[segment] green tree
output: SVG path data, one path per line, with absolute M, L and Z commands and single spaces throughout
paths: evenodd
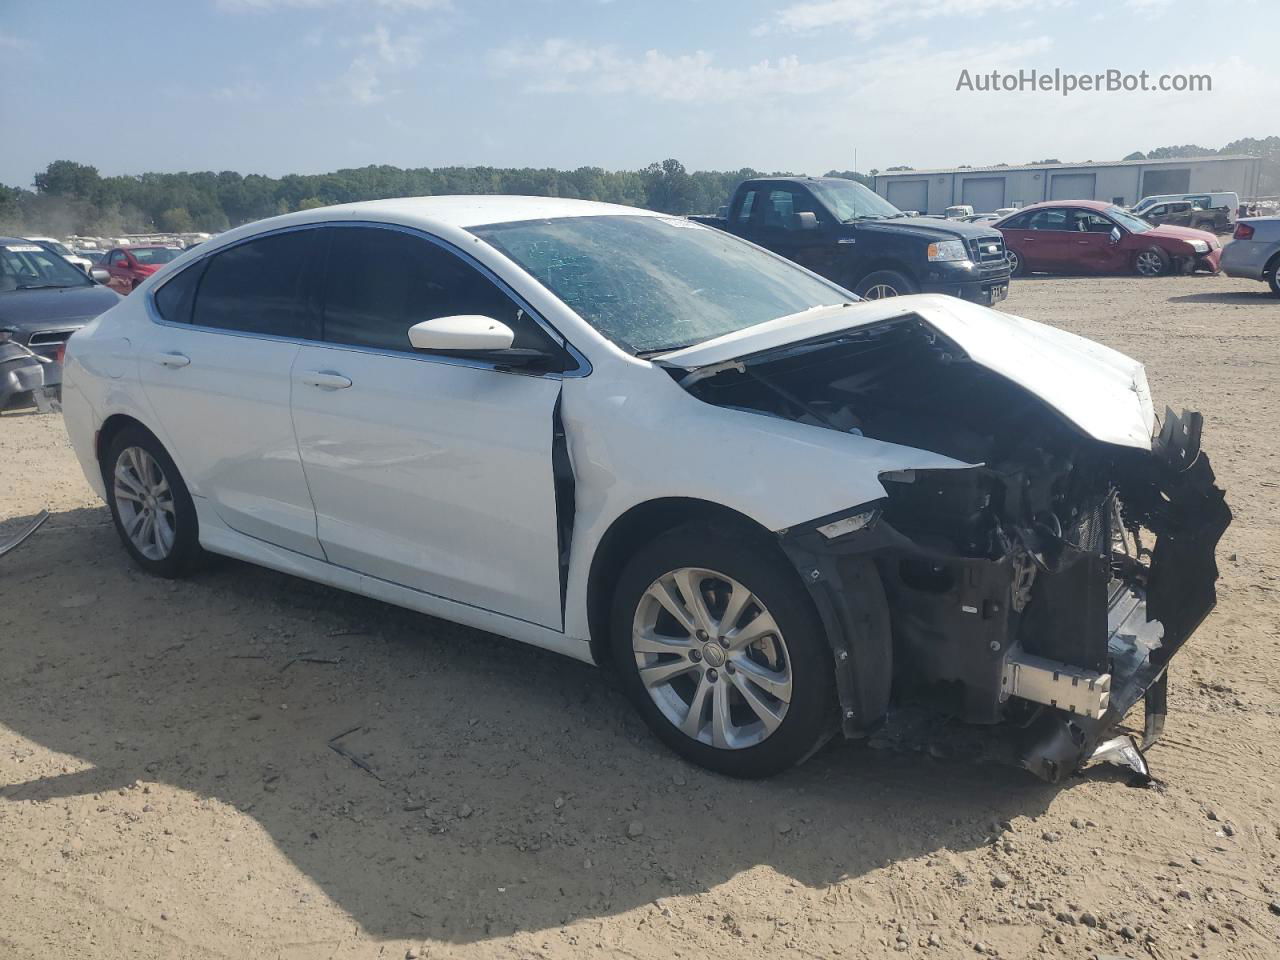
M 176 233 L 186 233 L 195 231 L 194 220 L 187 208 L 182 206 L 165 209 L 156 219 L 157 228 L 162 231 Z

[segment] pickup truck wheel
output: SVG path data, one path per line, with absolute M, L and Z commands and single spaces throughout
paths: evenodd
M 888 297 L 917 293 L 916 286 L 908 277 L 897 271 L 885 270 L 874 272 L 863 278 L 854 288 L 854 292 L 863 299 L 876 300 Z
M 722 774 L 743 778 L 769 777 L 808 758 L 837 730 L 839 714 L 830 649 L 811 601 L 793 569 L 767 545 L 697 524 L 663 534 L 636 552 L 619 577 L 611 618 L 611 643 L 625 692 L 657 737 L 686 759 Z
M 1168 255 L 1163 249 L 1154 246 L 1138 252 L 1134 261 L 1134 268 L 1136 273 L 1142 276 L 1151 277 L 1162 275 L 1168 271 L 1170 264 L 1170 259 Z

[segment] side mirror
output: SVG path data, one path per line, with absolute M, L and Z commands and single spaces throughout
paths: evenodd
M 796 214 L 794 225 L 797 230 L 812 230 L 817 229 L 819 225 L 816 213 L 809 211 L 804 211 Z
M 1122 237 L 1121 229 L 1117 226 L 1110 231 L 1109 239 L 1111 244 L 1118 244 Z
M 10 341 L 15 331 L 13 328 L 5 327 L 0 327 L 0 345 Z
M 510 327 L 492 318 L 476 315 L 456 315 L 423 321 L 410 327 L 408 333 L 410 343 L 415 349 L 448 352 L 491 352 L 511 349 L 514 338 L 514 334 Z
M 110 273 L 104 269 L 98 268 L 92 268 L 89 272 L 92 279 L 99 284 L 107 284 L 110 279 Z

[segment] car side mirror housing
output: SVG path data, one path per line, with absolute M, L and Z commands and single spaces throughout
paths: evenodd
M 510 327 L 493 318 L 477 315 L 454 315 L 422 321 L 409 328 L 408 335 L 410 343 L 415 349 L 439 352 L 485 353 L 509 350 L 514 340 L 514 333 Z
M 819 225 L 816 213 L 809 211 L 805 211 L 795 214 L 795 227 L 799 230 L 813 230 L 817 229 Z
M 1120 242 L 1122 235 L 1121 231 L 1119 227 L 1113 227 L 1109 235 L 1110 243 L 1117 244 Z
M 107 284 L 110 279 L 110 273 L 104 269 L 98 268 L 94 268 L 89 271 L 91 279 L 100 284 Z

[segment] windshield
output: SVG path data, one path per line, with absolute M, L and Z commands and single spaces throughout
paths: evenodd
M 129 253 L 141 264 L 161 264 L 170 262 L 182 253 L 180 249 L 155 247 L 151 248 L 129 248 Z
M 21 290 L 83 286 L 91 285 L 92 281 L 80 270 L 52 251 L 33 243 L 10 243 L 0 245 L 0 293 Z
M 906 216 L 900 210 L 887 200 L 855 181 L 838 179 L 827 179 L 807 183 L 811 190 L 841 222 L 860 219 L 881 219 Z
M 1133 233 L 1142 233 L 1153 229 L 1152 224 L 1116 206 L 1111 206 L 1106 209 L 1107 215 Z
M 659 352 L 686 346 L 821 305 L 839 304 L 855 299 L 851 294 L 725 232 L 680 219 L 651 216 L 612 215 L 527 221 L 473 227 L 469 230 L 511 258 L 611 341 L 634 354 Z

